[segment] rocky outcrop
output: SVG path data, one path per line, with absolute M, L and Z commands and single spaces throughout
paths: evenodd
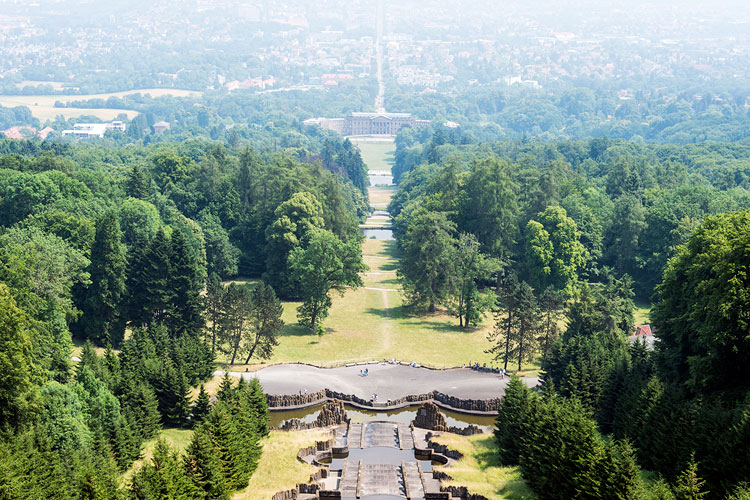
M 418 410 L 415 418 L 413 422 L 415 427 L 442 432 L 448 432 L 448 427 L 444 418 L 437 405 L 429 401 L 422 404 Z
M 349 422 L 343 401 L 339 400 L 334 400 L 326 403 L 324 405 L 317 417 L 315 423 L 317 427 L 328 427 L 342 424 L 346 424 Z
M 299 419 L 291 419 L 283 422 L 278 428 L 278 430 L 287 431 L 296 431 L 328 427 L 344 424 L 349 422 L 343 401 L 334 400 L 326 402 L 314 422 L 308 423 L 303 422 Z
M 444 417 L 437 405 L 431 402 L 426 402 L 421 405 L 413 422 L 413 426 L 425 429 L 442 432 L 448 432 L 468 436 L 476 434 L 481 434 L 483 431 L 478 427 L 473 425 L 463 428 L 452 426 L 448 427 Z

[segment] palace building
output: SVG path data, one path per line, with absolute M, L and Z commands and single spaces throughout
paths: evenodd
M 335 131 L 343 136 L 358 135 L 397 135 L 400 130 L 405 127 L 416 128 L 430 125 L 430 120 L 420 120 L 408 113 L 368 112 L 354 112 L 343 118 L 328 119 L 324 118 L 314 118 L 305 120 L 304 125 L 318 125 L 324 128 Z

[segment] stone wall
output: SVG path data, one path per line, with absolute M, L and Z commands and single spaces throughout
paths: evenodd
M 320 469 L 310 477 L 309 484 L 297 484 L 296 488 L 276 493 L 271 500 L 296 500 L 300 494 L 318 494 L 320 491 L 320 485 L 317 483 L 328 476 L 328 469 Z M 299 450 L 298 458 L 303 451 L 304 450 Z
M 462 399 L 451 396 L 435 391 L 434 390 L 432 399 L 439 402 L 460 410 L 468 411 L 489 412 L 497 412 L 500 406 L 501 398 L 495 398 L 487 400 L 480 400 Z
M 459 498 L 462 500 L 489 500 L 488 498 L 482 495 L 470 493 L 466 487 L 462 486 L 441 486 L 440 488 L 442 492 L 446 492 L 450 493 L 451 497 L 455 498 Z
M 463 399 L 441 393 L 437 391 L 424 394 L 411 395 L 386 402 L 387 406 L 396 407 L 432 400 L 460 411 L 488 413 L 496 412 L 500 404 L 500 397 L 487 400 L 481 400 Z M 325 400 L 338 400 L 352 403 L 365 407 L 375 407 L 372 401 L 363 399 L 356 396 L 325 389 L 314 393 L 289 395 L 266 395 L 268 406 L 273 409 L 291 407 L 307 407 L 316 405 Z
M 274 408 L 300 406 L 298 407 L 312 406 L 326 399 L 326 391 L 319 391 L 306 394 L 284 395 L 274 395 L 266 394 L 266 399 L 269 407 Z
M 293 490 L 290 490 L 279 492 L 273 495 L 272 500 L 297 500 L 298 493 L 296 489 Z

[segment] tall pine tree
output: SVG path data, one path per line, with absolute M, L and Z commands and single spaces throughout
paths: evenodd
M 125 248 L 121 241 L 122 236 L 118 219 L 114 212 L 109 212 L 97 219 L 95 238 L 91 251 L 91 261 L 88 269 L 91 279 L 91 284 L 86 291 L 82 306 L 81 327 L 85 336 L 101 345 L 111 342 L 115 346 L 119 345 L 124 335 L 124 323 L 120 316 L 121 302 L 126 291 L 125 282 L 126 265 Z
M 166 284 L 172 299 L 169 309 L 169 321 L 171 329 L 173 335 L 181 336 L 188 334 L 197 335 L 203 326 L 201 290 L 203 289 L 203 284 L 200 279 L 201 274 L 200 265 L 189 245 L 182 229 L 178 227 L 174 231 L 171 238 L 170 269 L 170 278 Z

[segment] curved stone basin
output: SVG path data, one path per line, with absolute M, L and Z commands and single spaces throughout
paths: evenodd
M 502 380 L 498 374 L 478 371 L 467 368 L 460 368 L 448 370 L 437 370 L 394 364 L 373 364 L 350 366 L 327 369 L 306 365 L 290 365 L 271 366 L 252 373 L 229 372 L 233 376 L 249 378 L 258 378 L 267 394 L 280 395 L 293 395 L 327 389 L 367 400 L 374 394 L 378 394 L 378 401 L 382 402 L 435 391 L 462 399 L 486 400 L 502 397 L 509 380 L 508 376 Z M 523 379 L 528 386 L 538 385 L 538 378 Z M 369 372 L 369 376 L 361 376 L 360 372 L 366 368 Z
M 345 404 L 348 416 L 354 422 L 362 422 L 375 420 L 407 424 L 414 420 L 418 409 L 418 404 L 409 407 L 384 411 L 376 411 L 362 410 Z M 472 415 L 440 409 L 446 420 L 447 425 L 463 428 L 474 424 L 487 433 L 492 432 L 495 422 L 495 416 Z M 321 404 L 312 407 L 289 410 L 274 411 L 270 413 L 271 427 L 279 427 L 284 421 L 296 418 L 305 423 L 314 422 L 323 405 Z

